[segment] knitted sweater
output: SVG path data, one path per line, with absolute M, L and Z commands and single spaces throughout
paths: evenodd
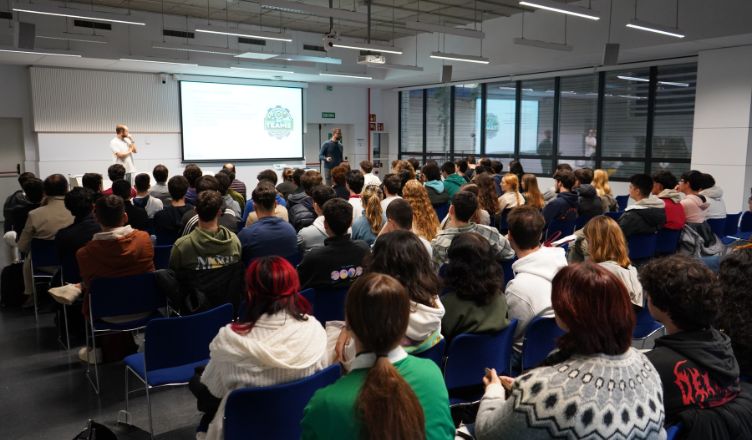
M 477 439 L 533 440 L 554 438 L 623 439 L 666 439 L 661 382 L 658 373 L 646 357 L 635 349 L 631 348 L 622 355 L 610 356 L 600 354 L 587 356 L 575 355 L 561 363 L 535 369 L 517 378 L 513 385 L 510 398 L 505 399 L 503 388 L 497 384 L 489 385 L 481 402 L 475 425 Z

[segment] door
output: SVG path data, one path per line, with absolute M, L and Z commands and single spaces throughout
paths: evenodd
M 0 195 L 3 201 L 11 194 L 16 191 L 19 187 L 17 179 L 21 169 L 21 165 L 24 160 L 24 151 L 22 121 L 20 118 L 0 118 Z

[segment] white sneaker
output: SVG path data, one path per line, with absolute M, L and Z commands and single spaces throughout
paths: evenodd
M 78 354 L 79 359 L 83 362 L 87 362 L 94 365 L 96 357 L 96 363 L 102 363 L 102 355 L 101 348 L 96 348 L 96 355 L 92 357 L 92 350 L 87 347 L 83 347 L 79 349 Z

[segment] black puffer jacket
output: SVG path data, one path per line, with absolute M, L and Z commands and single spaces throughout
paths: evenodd
M 594 187 L 588 183 L 580 186 L 576 191 L 578 194 L 578 213 L 579 217 L 583 217 L 588 219 L 603 214 L 603 204 Z
M 294 227 L 296 231 L 300 231 L 301 229 L 310 225 L 313 223 L 317 216 L 313 208 L 313 200 L 311 196 L 307 196 L 291 208 L 288 213 L 289 221 Z

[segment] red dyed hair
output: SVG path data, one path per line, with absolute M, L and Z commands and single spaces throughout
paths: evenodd
M 237 322 L 232 324 L 232 329 L 238 333 L 245 334 L 251 331 L 256 321 L 264 314 L 271 314 L 285 310 L 299 320 L 306 320 L 305 314 L 311 314 L 311 305 L 305 298 L 300 295 L 300 284 L 297 271 L 286 259 L 276 256 L 257 258 L 248 267 L 245 274 L 245 279 L 247 290 L 247 310 L 244 317 Z
M 568 328 L 568 332 L 559 339 L 558 346 L 564 353 L 589 355 L 599 353 L 610 355 L 618 355 L 627 351 L 631 344 L 633 330 L 635 325 L 635 317 L 627 289 L 618 277 L 599 265 L 589 262 L 569 265 L 558 272 L 552 283 L 552 303 L 556 316 Z

